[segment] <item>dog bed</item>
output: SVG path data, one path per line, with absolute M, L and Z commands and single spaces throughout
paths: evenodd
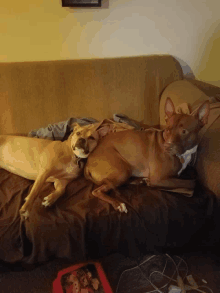
M 193 197 L 189 198 L 181 194 L 157 190 L 142 184 L 138 185 L 131 185 L 127 184 L 119 188 L 120 196 L 127 205 L 128 213 L 122 214 L 116 211 L 107 203 L 92 196 L 91 191 L 95 186 L 83 177 L 71 182 L 67 187 L 65 195 L 58 200 L 52 207 L 46 208 L 42 205 L 42 200 L 53 187 L 52 183 L 47 183 L 35 201 L 31 210 L 29 219 L 25 221 L 21 220 L 19 210 L 32 186 L 33 182 L 0 169 L 0 260 L 12 263 L 19 262 L 30 264 L 43 262 L 53 258 L 69 258 L 75 263 L 83 261 L 89 258 L 99 258 L 117 252 L 134 257 L 150 252 L 154 252 L 161 249 L 170 249 L 193 244 L 197 245 L 202 243 L 201 239 L 205 240 L 204 234 L 204 228 L 209 225 L 214 212 L 215 198 L 208 192 L 200 186 L 196 186 Z M 111 196 L 115 196 L 112 191 Z

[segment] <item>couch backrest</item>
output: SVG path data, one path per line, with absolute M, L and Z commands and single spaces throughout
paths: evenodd
M 92 117 L 100 120 L 106 118 L 112 118 L 113 113 L 122 113 L 127 115 L 131 118 L 145 123 L 151 125 L 159 124 L 159 98 L 162 91 L 167 85 L 176 80 L 183 79 L 182 70 L 180 64 L 172 56 L 166 55 L 152 55 L 147 56 L 105 59 L 76 60 L 38 62 L 4 63 L 0 63 L 0 133 L 26 134 L 33 129 L 46 126 L 50 123 L 54 123 L 66 120 L 71 117 Z

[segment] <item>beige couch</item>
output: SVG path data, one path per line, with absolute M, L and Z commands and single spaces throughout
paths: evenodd
M 20 261 L 26 263 L 36 263 L 46 261 L 53 257 L 72 259 L 74 263 L 84 260 L 88 257 L 98 258 L 114 252 L 119 252 L 131 256 L 154 251 L 156 249 L 167 249 L 196 245 L 219 245 L 219 209 L 214 196 L 201 185 L 204 184 L 219 195 L 219 123 L 217 117 L 204 134 L 199 147 L 196 167 L 202 184 L 197 184 L 193 197 L 189 198 L 183 195 L 159 190 L 144 185 L 136 186 L 128 184 L 120 187 L 120 194 L 125 202 L 129 212 L 122 215 L 117 212 L 108 204 L 92 196 L 93 184 L 82 176 L 68 185 L 64 196 L 51 208 L 46 209 L 42 205 L 42 199 L 54 189 L 50 183 L 45 186 L 33 204 L 28 221 L 21 221 L 19 210 L 33 183 L 30 181 L 0 169 L 0 260 L 13 263 Z M 183 73 L 180 65 L 172 56 L 154 56 L 92 60 L 12 63 L 0 63 L 0 133 L 26 134 L 30 131 L 54 123 L 66 120 L 71 117 L 92 117 L 97 119 L 110 118 L 116 113 L 122 113 L 133 119 L 150 125 L 164 124 L 164 100 L 169 95 L 177 106 L 187 102 L 194 108 L 200 101 L 213 96 L 218 97 L 220 88 L 215 87 L 195 80 L 190 82 L 183 79 Z M 209 232 L 211 240 L 207 242 Z M 112 191 L 111 196 L 117 196 Z
M 170 55 L 153 55 L 147 56 L 107 59 L 57 61 L 45 62 L 0 63 L 0 134 L 26 134 L 31 130 L 46 126 L 50 123 L 56 123 L 72 117 L 92 117 L 97 119 L 112 118 L 113 114 L 118 113 L 124 114 L 131 118 L 149 125 L 164 124 L 164 100 L 168 95 L 173 99 L 176 106 L 185 102 L 193 106 L 206 99 L 210 96 L 217 96 L 220 92 L 220 88 L 195 80 L 183 80 L 183 73 L 179 62 Z M 220 196 L 220 177 L 211 178 L 216 173 L 220 174 L 220 156 L 217 148 L 220 142 L 216 129 L 219 129 L 220 118 L 211 127 L 204 136 L 201 142 L 196 166 L 199 173 L 200 180 L 208 187 Z M 160 103 L 161 93 L 162 98 Z

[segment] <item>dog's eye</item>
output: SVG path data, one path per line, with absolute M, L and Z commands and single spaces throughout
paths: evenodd
M 182 132 L 182 134 L 187 134 L 189 132 L 185 129 L 183 129 Z
M 89 136 L 88 139 L 92 140 L 96 140 L 95 139 L 93 136 Z
M 80 133 L 81 132 L 76 132 L 76 136 L 77 134 L 79 137 Z

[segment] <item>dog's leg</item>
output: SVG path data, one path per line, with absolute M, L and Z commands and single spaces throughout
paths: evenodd
M 32 204 L 34 200 L 38 194 L 43 185 L 43 184 L 46 180 L 48 176 L 48 173 L 46 172 L 39 174 L 36 180 L 35 181 L 33 186 L 28 196 L 26 197 L 25 202 L 21 208 L 20 211 L 20 215 L 26 219 L 29 217 L 29 212 L 28 210 L 29 208 Z
M 125 204 L 119 201 L 118 200 L 107 195 L 106 192 L 110 191 L 112 189 L 116 190 L 115 189 L 110 182 L 107 182 L 105 183 L 93 191 L 92 194 L 96 197 L 97 197 L 102 200 L 106 202 L 107 202 L 112 205 L 114 209 L 118 211 L 127 213 L 127 209 Z
M 194 189 L 195 187 L 195 180 L 184 180 L 176 178 L 167 178 L 169 179 L 152 180 L 151 178 L 150 183 L 148 180 L 148 185 L 152 187 L 162 187 L 165 189 L 174 189 L 181 188 L 190 189 Z
M 69 182 L 68 180 L 61 180 L 53 178 L 49 178 L 48 177 L 47 182 L 52 182 L 54 183 L 55 191 L 50 194 L 43 199 L 42 205 L 46 206 L 44 207 L 50 206 L 60 197 L 64 194 L 66 187 Z
M 91 192 L 93 195 L 108 203 L 112 205 L 114 209 L 118 211 L 127 213 L 127 209 L 125 204 L 118 200 L 107 195 L 106 193 L 111 190 L 113 190 L 117 193 L 120 193 L 115 189 L 125 183 L 131 177 L 132 173 L 132 167 L 126 161 L 121 159 L 121 157 L 118 152 L 116 152 L 113 148 L 113 152 L 110 148 L 110 150 L 106 155 L 102 155 L 102 159 L 98 159 L 93 163 L 89 166 L 90 162 L 89 161 L 90 155 L 87 161 L 88 167 L 85 167 L 85 172 L 86 178 L 92 180 L 96 184 L 100 186 Z M 94 167 L 94 172 L 92 171 Z

